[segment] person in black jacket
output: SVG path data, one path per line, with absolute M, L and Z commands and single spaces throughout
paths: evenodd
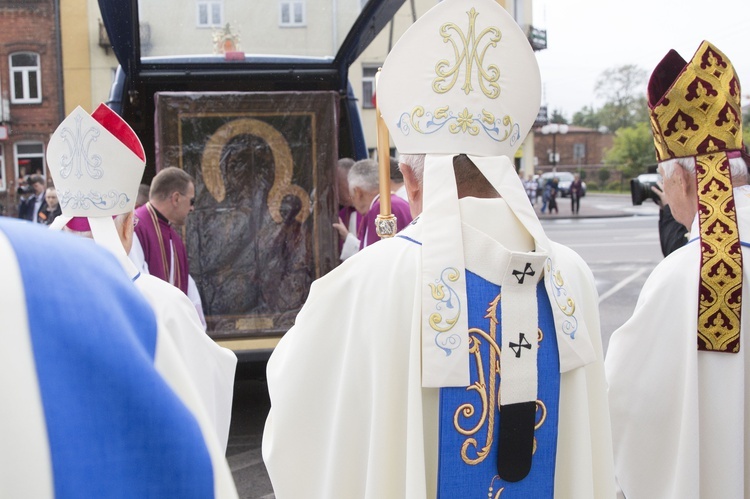
M 56 190 L 53 186 L 46 189 L 45 196 L 46 206 L 40 210 L 37 216 L 37 222 L 46 225 L 52 224 L 56 217 L 62 214 Z
M 674 218 L 672 214 L 662 187 L 661 182 L 658 182 L 658 187 L 652 186 L 651 189 L 657 195 L 658 201 L 655 200 L 660 207 L 659 218 L 659 235 L 662 252 L 665 257 L 686 244 L 688 235 L 688 229 Z
M 31 191 L 28 196 L 22 199 L 19 206 L 18 217 L 19 218 L 35 222 L 39 222 L 38 215 L 46 209 L 45 192 L 46 187 L 44 177 L 35 174 L 29 176 L 26 183 L 31 187 Z

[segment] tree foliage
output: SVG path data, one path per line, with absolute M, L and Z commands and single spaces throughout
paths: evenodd
M 599 181 L 599 185 L 603 187 L 603 185 L 604 187 L 609 179 L 610 179 L 611 175 L 610 169 L 606 167 L 602 167 L 604 168 L 599 169 L 597 176 Z
M 573 115 L 572 124 L 592 129 L 599 129 L 601 122 L 600 117 L 593 107 L 586 106 Z
M 634 126 L 648 116 L 646 107 L 645 88 L 647 74 L 645 70 L 633 64 L 607 69 L 600 75 L 595 84 L 595 94 L 606 102 L 598 112 L 602 126 L 606 126 L 609 130 L 614 132 L 621 128 Z
M 560 109 L 555 109 L 552 111 L 552 115 L 550 119 L 550 123 L 561 124 L 568 124 L 568 121 L 566 117 L 565 117 Z
M 615 133 L 613 147 L 606 152 L 604 163 L 622 172 L 624 178 L 631 178 L 646 172 L 646 166 L 656 163 L 654 145 L 650 125 L 642 121 L 634 126 L 621 128 Z
M 587 105 L 573 115 L 572 124 L 597 129 L 605 127 L 610 131 L 615 132 L 621 128 L 634 126 L 639 123 L 648 121 L 648 110 L 646 102 L 645 91 L 647 74 L 645 70 L 635 65 L 625 65 L 605 70 L 598 78 L 595 84 L 595 95 L 605 102 L 599 110 Z

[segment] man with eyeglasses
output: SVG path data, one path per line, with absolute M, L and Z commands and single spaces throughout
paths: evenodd
M 188 260 L 185 246 L 180 236 L 173 226 L 185 226 L 187 216 L 194 210 L 195 196 L 195 185 L 192 176 L 183 170 L 175 167 L 169 167 L 160 171 L 152 181 L 149 193 L 149 201 L 134 211 L 139 222 L 136 227 L 134 241 L 129 257 L 140 271 L 153 275 L 174 285 L 190 297 L 205 327 L 205 320 L 197 287 L 189 275 Z

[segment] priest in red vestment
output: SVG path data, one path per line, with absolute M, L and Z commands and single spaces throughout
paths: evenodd
M 129 255 L 139 269 L 169 282 L 188 295 L 188 262 L 186 248 L 180 236 L 173 226 L 184 225 L 188 215 L 193 210 L 195 195 L 194 181 L 188 173 L 176 167 L 170 167 L 160 171 L 154 178 L 151 185 L 148 202 L 134 211 L 139 221 L 135 228 L 136 239 Z

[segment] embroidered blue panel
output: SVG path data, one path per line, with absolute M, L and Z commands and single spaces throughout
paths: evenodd
M 27 306 L 29 327 L 51 453 L 55 498 L 109 497 L 138 498 L 211 498 L 214 494 L 212 465 L 198 423 L 154 368 L 157 329 L 154 314 L 114 258 L 90 242 L 70 235 L 49 232 L 46 227 L 0 218 L 0 230 L 8 236 L 20 266 Z
M 500 288 L 467 270 L 467 289 L 469 309 L 471 385 L 466 388 L 444 388 L 440 390 L 438 493 L 438 499 L 475 498 L 503 499 L 514 498 L 544 499 L 553 497 L 560 387 L 559 357 L 550 303 L 542 281 L 537 286 L 539 325 L 541 332 L 538 354 L 538 397 L 535 436 L 536 447 L 529 475 L 520 482 L 510 483 L 501 480 L 497 475 L 498 436 L 501 417 L 498 396 L 501 383 L 500 347 L 501 343 Z

